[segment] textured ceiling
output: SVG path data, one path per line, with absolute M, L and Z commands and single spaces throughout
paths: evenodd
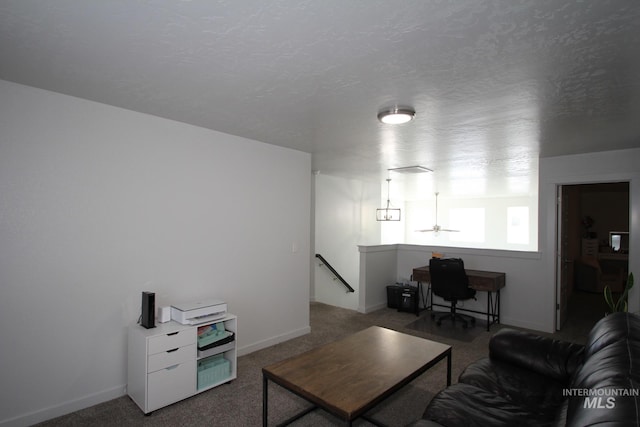
M 0 5 L 0 78 L 312 153 L 314 169 L 327 174 L 384 181 L 390 168 L 420 164 L 432 169 L 430 188 L 443 192 L 527 194 L 537 182 L 538 157 L 636 147 L 640 146 L 640 5 L 639 0 L 317 0 L 277 1 L 249 0 L 220 1 L 40 0 L 1 0 Z M 377 111 L 392 104 L 412 105 L 417 113 L 415 121 L 395 127 L 378 123 Z

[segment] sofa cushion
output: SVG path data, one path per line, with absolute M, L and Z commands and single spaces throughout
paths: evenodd
M 443 390 L 434 397 L 429 404 L 424 414 L 424 418 L 431 420 L 448 427 L 519 427 L 534 426 L 538 427 L 553 426 L 556 412 L 542 414 L 537 411 L 532 412 L 530 407 L 516 403 L 502 396 L 472 385 L 463 383 L 457 383 Z
M 567 381 L 583 361 L 583 346 L 573 343 L 557 340 L 547 337 L 507 328 L 499 331 L 493 336 L 489 344 L 490 355 L 492 359 L 499 360 L 536 372 L 544 376 L 560 381 Z
M 584 357 L 587 358 L 596 353 L 601 349 L 612 343 L 635 336 L 635 340 L 640 339 L 638 335 L 640 332 L 640 316 L 630 315 L 627 313 L 620 312 L 611 314 L 602 318 L 591 330 L 588 336 L 585 346 L 585 352 Z
M 637 317 L 622 312 L 602 319 L 591 332 L 587 346 L 589 355 L 574 377 L 568 390 L 571 394 L 567 413 L 568 425 L 582 426 L 599 425 L 640 425 L 640 363 L 640 325 Z
M 563 389 L 567 387 L 567 383 L 548 378 L 536 372 L 513 365 L 499 360 L 484 358 L 467 366 L 460 376 L 458 382 L 473 385 L 487 391 L 501 396 L 510 401 L 530 407 L 532 412 L 543 414 L 556 411 L 564 400 Z

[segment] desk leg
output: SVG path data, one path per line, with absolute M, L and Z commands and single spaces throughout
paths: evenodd
M 494 309 L 496 314 L 496 316 L 494 316 L 495 322 L 496 323 L 500 323 L 500 291 L 499 288 L 496 292 L 496 300 Z
M 263 427 L 267 427 L 268 423 L 268 379 L 264 373 L 263 374 Z
M 494 297 L 492 292 L 488 290 L 487 297 L 487 331 L 489 331 L 492 324 L 496 323 L 500 323 L 500 290 L 498 289 Z

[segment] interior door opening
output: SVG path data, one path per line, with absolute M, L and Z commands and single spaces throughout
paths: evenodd
M 621 291 L 628 274 L 628 245 L 621 241 L 628 241 L 630 210 L 629 182 L 612 182 L 608 183 L 589 183 L 558 186 L 558 200 L 556 238 L 556 329 L 560 330 L 570 324 L 575 328 L 584 323 L 586 331 L 605 314 L 606 308 L 603 295 L 604 286 L 610 286 L 614 292 Z

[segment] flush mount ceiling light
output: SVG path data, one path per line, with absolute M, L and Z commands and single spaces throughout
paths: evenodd
M 415 112 L 412 108 L 408 107 L 400 107 L 396 106 L 394 107 L 386 108 L 379 112 L 377 117 L 379 121 L 385 124 L 401 124 L 406 123 L 412 120 L 415 116 Z

